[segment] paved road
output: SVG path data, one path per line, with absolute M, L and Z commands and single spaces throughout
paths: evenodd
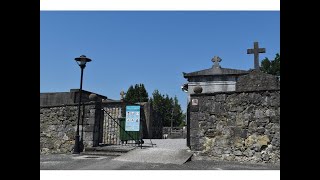
M 151 139 L 151 141 L 149 139 L 145 139 L 145 145 L 149 145 L 152 143 L 156 145 L 153 147 L 160 148 L 169 149 L 178 150 L 185 149 L 189 149 L 186 145 L 186 139 Z
M 86 156 L 67 154 L 57 154 L 53 155 L 40 155 L 40 170 L 280 170 L 280 165 L 264 164 L 254 164 L 234 162 L 204 161 L 206 160 L 189 161 L 183 164 L 172 164 L 154 163 L 138 162 L 122 161 L 116 160 L 116 156 Z M 165 140 L 152 140 L 152 143 L 156 144 L 153 148 L 165 149 L 172 150 L 179 150 L 188 149 L 185 145 L 185 139 L 167 139 Z M 149 140 L 145 140 L 145 145 L 151 142 Z
M 152 147 L 148 147 L 149 148 L 143 147 L 142 149 L 138 148 L 123 155 L 114 159 L 114 160 L 121 161 L 141 163 L 152 163 L 157 164 L 155 163 L 170 164 L 180 164 L 180 165 L 186 162 L 192 155 L 192 153 L 186 145 L 186 140 L 182 139 L 154 139 L 153 141 L 152 139 L 152 144 L 156 144 Z M 148 145 L 148 141 L 150 142 L 150 146 L 151 145 L 151 141 L 150 140 L 145 140 L 145 146 Z
M 175 164 L 149 163 L 126 162 L 114 160 L 114 157 L 108 156 L 101 157 L 95 158 L 85 158 L 89 156 L 70 155 L 62 154 L 58 154 L 54 155 L 40 155 L 40 170 L 280 170 L 280 165 L 262 164 L 252 164 L 233 162 L 228 162 L 206 161 L 205 160 L 191 161 L 187 162 L 181 165 Z

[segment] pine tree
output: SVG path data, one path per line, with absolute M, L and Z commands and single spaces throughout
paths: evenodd
M 148 100 L 148 94 L 143 84 L 135 84 L 134 88 L 131 84 L 125 96 L 124 100 L 128 102 L 134 103 L 141 102 L 147 102 Z
M 280 76 L 280 55 L 281 54 L 277 53 L 275 59 L 270 61 L 267 57 L 261 61 L 261 65 L 260 70 L 263 72 L 274 75 L 279 76 Z
M 135 91 L 132 85 L 131 85 L 127 91 L 124 99 L 125 101 L 133 103 L 136 101 L 134 95 L 135 97 Z
M 139 102 L 147 102 L 148 100 L 148 94 L 144 86 L 144 84 L 140 84 L 138 88 L 138 92 Z
M 158 115 L 161 119 L 164 127 L 171 127 L 171 119 L 173 122 L 173 127 L 184 125 L 184 120 L 185 116 L 182 111 L 180 105 L 176 96 L 173 98 L 169 97 L 169 95 L 163 95 L 157 90 L 156 89 L 153 93 L 151 98 L 150 99 L 150 103 L 151 101 L 154 110 Z
M 178 99 L 175 95 L 173 103 L 173 116 L 174 120 L 175 120 L 173 125 L 176 126 L 184 126 L 185 124 L 185 114 L 184 114 L 178 101 Z

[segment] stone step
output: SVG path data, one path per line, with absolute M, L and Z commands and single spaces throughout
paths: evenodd
M 168 134 L 167 138 L 170 139 L 178 139 L 183 138 L 187 135 L 185 134 L 184 134 L 178 133 L 180 134 L 176 133 L 171 133 L 173 134 Z
M 81 155 L 87 155 L 102 156 L 120 156 L 126 153 L 115 152 L 111 152 L 97 151 L 84 151 L 86 152 L 81 152 Z
M 107 146 L 89 147 L 85 148 L 84 152 L 80 153 L 83 155 L 88 155 L 105 156 L 120 156 L 136 148 L 137 147 L 129 146 L 111 145 L 112 146 Z
M 85 151 L 88 152 L 114 152 L 125 153 L 130 151 L 136 148 L 137 147 L 131 146 L 103 146 L 101 147 L 89 147 L 85 148 Z

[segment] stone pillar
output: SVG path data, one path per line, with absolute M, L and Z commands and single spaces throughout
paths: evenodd
M 146 125 L 146 130 L 145 134 L 148 135 L 143 138 L 152 138 L 153 136 L 153 118 L 152 113 L 153 115 L 152 109 L 153 111 L 152 106 L 150 102 L 148 102 L 144 104 L 143 107 Z
M 101 102 L 95 102 L 94 110 L 93 108 L 92 110 L 94 114 L 94 121 L 93 138 L 93 147 L 95 147 L 99 145 L 99 140 L 101 139 L 100 136 L 101 136 L 100 133 L 100 129 L 101 121 L 103 120 L 103 116 L 100 115 L 102 114 L 101 111 L 102 111 L 101 109 L 102 105 L 101 107 Z
M 99 143 L 101 140 L 100 136 L 102 136 L 101 131 L 101 121 L 103 121 L 103 114 L 101 108 L 102 107 L 101 100 L 95 94 L 91 94 L 89 97 L 91 101 L 89 105 L 88 106 L 90 110 L 89 111 L 89 116 L 84 128 L 84 143 L 85 147 L 95 147 L 99 145 Z
M 190 149 L 191 148 L 190 143 L 190 102 L 188 102 L 187 109 L 187 145 Z
M 190 134 L 190 149 L 192 150 L 199 151 L 199 132 L 198 134 L 199 128 L 199 121 L 198 123 L 199 115 L 199 97 L 192 97 L 190 103 L 189 108 L 190 114 L 189 120 Z

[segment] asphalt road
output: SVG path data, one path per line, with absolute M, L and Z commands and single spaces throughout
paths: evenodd
M 234 162 L 229 162 L 207 161 L 203 160 L 191 161 L 185 163 L 181 165 L 175 164 L 149 163 L 127 162 L 114 160 L 115 156 L 85 156 L 68 154 L 56 154 L 54 155 L 40 155 L 40 170 L 280 170 L 280 165 L 266 164 L 254 164 Z
M 168 159 L 173 157 L 167 156 L 161 151 L 180 151 L 187 150 L 186 139 L 145 139 L 145 149 L 138 148 L 117 158 L 117 156 L 98 156 L 63 154 L 40 155 L 40 170 L 280 170 L 280 165 L 266 164 L 254 164 L 235 162 L 221 162 L 217 161 L 195 160 L 189 161 L 183 164 L 180 163 L 170 164 Z M 147 156 L 139 157 L 145 160 L 144 161 L 132 157 L 128 157 L 129 153 L 136 155 L 135 154 L 149 149 Z M 154 143 L 153 147 L 150 146 Z M 179 156 L 175 157 L 179 159 Z M 145 158 L 147 158 L 147 162 Z

